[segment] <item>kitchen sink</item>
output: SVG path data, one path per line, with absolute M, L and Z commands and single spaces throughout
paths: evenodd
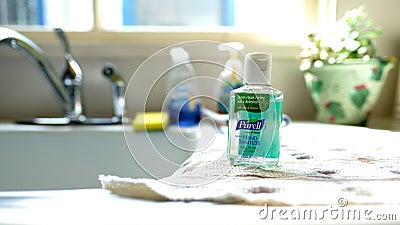
M 9 190 L 35 190 L 89 188 L 99 188 L 100 184 L 97 179 L 99 174 L 116 175 L 122 177 L 145 178 L 162 178 L 170 175 L 195 151 L 199 133 L 195 130 L 182 132 L 178 129 L 166 129 L 165 131 L 135 132 L 130 125 L 84 126 L 45 126 L 4 123 L 0 125 L 0 191 Z

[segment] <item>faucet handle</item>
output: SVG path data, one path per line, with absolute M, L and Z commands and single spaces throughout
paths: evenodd
M 59 40 L 64 50 L 65 54 L 71 54 L 70 47 L 63 30 L 60 28 L 54 28 L 54 32 L 56 33 Z
M 117 121 L 122 121 L 124 116 L 126 115 L 126 105 L 124 96 L 125 92 L 125 83 L 122 77 L 118 71 L 116 67 L 116 66 L 111 63 L 106 63 L 103 68 L 102 72 L 105 77 L 111 82 L 112 93 L 113 107 L 113 119 L 119 120 Z
M 71 54 L 70 47 L 65 34 L 61 28 L 55 28 L 54 30 L 64 50 L 64 56 L 66 63 L 65 69 L 63 74 L 61 74 L 63 83 L 69 94 L 74 103 L 73 107 L 73 111 L 69 113 L 68 117 L 73 120 L 83 120 L 87 117 L 84 116 L 84 111 L 82 103 L 83 98 L 82 93 L 83 72 L 80 66 L 74 59 Z

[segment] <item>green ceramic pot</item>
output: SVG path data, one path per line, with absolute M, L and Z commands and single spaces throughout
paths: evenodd
M 354 125 L 365 125 L 369 115 L 378 101 L 382 89 L 388 74 L 395 64 L 394 60 L 381 60 L 375 59 L 367 62 L 356 59 L 354 60 L 349 60 L 341 64 L 327 65 L 317 68 L 313 67 L 306 71 L 304 75 L 306 86 L 310 93 L 311 99 L 316 111 L 316 120 L 321 122 Z

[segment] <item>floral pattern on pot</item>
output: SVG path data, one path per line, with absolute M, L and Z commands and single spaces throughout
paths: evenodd
M 378 100 L 388 73 L 394 66 L 394 61 L 374 59 L 366 62 L 361 60 L 353 59 L 340 64 L 326 65 L 318 68 L 313 66 L 308 70 L 304 72 L 305 83 L 316 111 L 316 117 L 317 121 L 331 123 L 355 125 L 364 125 L 367 120 L 370 113 Z
M 350 98 L 355 105 L 359 108 L 363 108 L 362 107 L 366 101 L 370 93 L 369 89 L 367 88 L 365 83 L 360 83 L 362 84 L 355 85 L 353 90 L 350 94 Z

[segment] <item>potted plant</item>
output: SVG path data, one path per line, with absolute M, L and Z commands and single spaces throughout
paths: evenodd
M 380 93 L 389 71 L 393 68 L 396 62 L 395 58 L 391 57 L 377 57 L 376 50 L 373 40 L 381 34 L 381 29 L 372 27 L 372 20 L 369 19 L 364 6 L 360 7 L 347 11 L 343 17 L 338 20 L 331 26 L 324 30 L 309 34 L 306 42 L 302 45 L 302 49 L 299 55 L 300 65 L 300 70 L 303 72 L 306 86 L 310 93 L 311 99 L 315 108 L 317 121 L 342 124 L 359 125 L 365 125 L 369 115 L 378 100 Z

